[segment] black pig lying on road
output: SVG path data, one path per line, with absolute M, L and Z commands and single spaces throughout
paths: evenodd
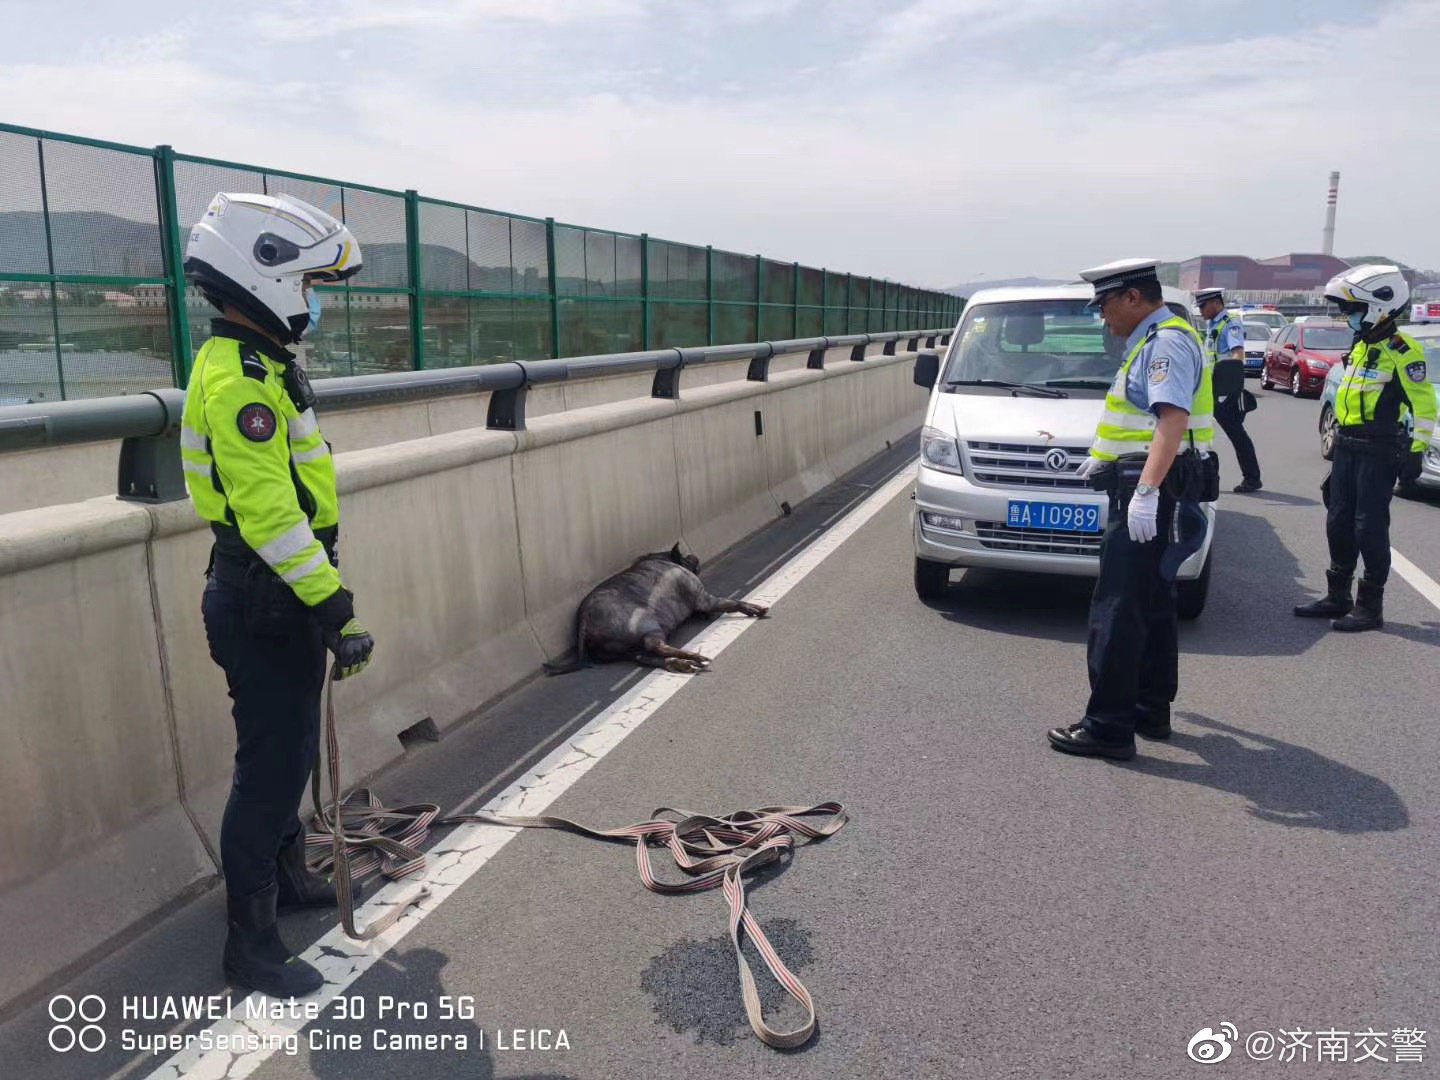
M 670 551 L 645 554 L 629 567 L 598 585 L 582 600 L 577 615 L 576 658 L 568 663 L 545 666 L 550 675 L 574 671 L 592 661 L 604 662 L 629 659 L 641 664 L 687 674 L 699 673 L 711 661 L 708 657 L 669 646 L 665 638 L 693 614 L 741 613 L 756 618 L 764 617 L 769 609 L 752 603 L 714 596 L 707 591 L 697 574 L 700 565 L 697 556 L 682 554 L 677 543 Z

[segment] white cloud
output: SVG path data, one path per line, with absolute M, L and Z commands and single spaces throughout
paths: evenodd
M 941 286 L 974 272 L 1060 275 L 1135 250 L 1175 259 L 1218 248 L 1262 256 L 1317 246 L 1328 170 L 1343 170 L 1338 232 L 1340 251 L 1377 250 L 1425 267 L 1440 264 L 1440 222 L 1422 208 L 1440 159 L 1426 111 L 1440 87 L 1427 44 L 1440 38 L 1440 6 L 1420 0 L 1385 8 L 1368 27 L 1311 24 L 1280 35 L 1261 31 L 1203 44 L 1160 33 L 1148 50 L 1072 20 L 1058 31 L 1047 17 L 1060 0 L 920 2 L 869 21 L 882 56 L 911 57 L 928 43 L 987 35 L 960 63 L 862 63 L 835 43 L 865 40 L 860 0 L 829 5 L 781 4 L 792 34 L 759 59 L 767 23 L 758 3 L 731 10 L 659 0 L 602 0 L 629 21 L 499 25 L 481 36 L 384 23 L 396 8 L 416 19 L 439 9 L 363 3 L 309 10 L 391 28 L 378 45 L 337 29 L 330 47 L 354 51 L 344 83 L 319 68 L 295 68 L 279 41 L 239 49 L 223 63 L 199 49 L 215 36 L 175 33 L 89 43 L 74 60 L 0 64 L 0 91 L 15 122 L 344 178 L 509 210 Z M 498 18 L 520 0 L 474 0 L 444 18 Z M 531 18 L 576 17 L 574 4 L 525 2 Z M 1190 26 L 1192 6 L 1176 4 L 1173 25 Z
M 642 13 L 642 0 L 446 0 L 442 3 L 389 0 L 331 0 L 327 3 L 316 3 L 311 0 L 286 0 L 277 12 L 260 14 L 253 25 L 263 34 L 279 40 L 298 41 L 339 36 L 368 30 L 402 30 L 440 31 L 471 28 L 490 21 L 509 21 L 541 24 L 549 26 L 635 16 Z

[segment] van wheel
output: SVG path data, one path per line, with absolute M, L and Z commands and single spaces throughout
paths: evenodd
M 914 565 L 914 583 L 917 596 L 923 600 L 932 600 L 942 598 L 948 588 L 950 565 L 916 557 Z
M 1213 559 L 1213 545 L 1197 579 L 1177 582 L 1177 613 L 1180 619 L 1195 620 L 1202 613 L 1206 603 Z
M 1338 424 L 1333 410 L 1327 402 L 1322 408 L 1319 424 L 1320 450 L 1322 459 L 1329 461 L 1333 459 Z

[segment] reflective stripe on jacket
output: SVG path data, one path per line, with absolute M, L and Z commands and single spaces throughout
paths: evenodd
M 301 412 L 285 387 L 286 361 L 274 359 L 248 341 L 217 334 L 205 343 L 196 359 L 186 397 L 181 428 L 181 454 L 188 491 L 199 516 L 214 524 L 236 526 L 243 541 L 312 608 L 340 589 L 341 579 L 314 530 L 337 526 L 339 518 L 334 463 L 312 407 Z
M 1187 333 L 1205 353 L 1198 334 L 1188 321 L 1174 315 L 1156 324 L 1132 349 L 1106 394 L 1104 410 L 1090 451 L 1093 456 L 1106 460 L 1114 460 L 1124 454 L 1148 454 L 1156 424 L 1155 414 L 1132 405 L 1125 393 L 1130 370 L 1137 358 L 1163 329 Z M 1203 367 L 1200 385 L 1195 392 L 1187 424 L 1190 444 L 1203 453 L 1210 451 L 1213 443 L 1213 412 L 1212 361 L 1207 359 Z
M 1413 419 L 1411 452 L 1424 452 L 1435 432 L 1437 407 L 1436 388 L 1429 380 L 1424 349 L 1414 339 L 1396 332 L 1381 343 L 1357 342 L 1352 349 L 1337 391 L 1335 406 L 1336 420 L 1341 427 L 1372 427 L 1377 430 L 1400 424 L 1407 407 Z

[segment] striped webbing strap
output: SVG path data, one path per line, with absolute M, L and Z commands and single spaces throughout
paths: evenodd
M 432 825 L 481 823 L 513 828 L 552 828 L 611 842 L 634 843 L 638 874 L 646 888 L 661 894 L 689 893 L 720 887 L 729 907 L 729 933 L 736 958 L 746 1016 L 756 1035 L 769 1046 L 785 1049 L 801 1046 L 813 1038 L 817 1022 L 813 1000 L 806 986 L 784 963 L 748 907 L 743 875 L 783 859 L 801 842 L 821 841 L 837 832 L 850 820 L 838 801 L 807 806 L 780 805 L 735 811 L 720 818 L 667 807 L 656 808 L 650 820 L 618 828 L 595 828 L 557 816 L 502 816 L 481 811 L 442 817 L 434 804 L 417 804 L 388 810 L 369 789 L 358 789 L 345 798 L 339 796 L 339 755 L 335 727 L 333 672 L 326 691 L 325 736 L 331 798 L 327 811 L 320 806 L 318 761 L 311 781 L 318 833 L 306 842 L 330 850 L 314 869 L 333 871 L 342 923 L 349 937 L 368 941 L 386 930 L 411 906 L 430 894 L 421 886 L 360 932 L 355 925 L 352 880 L 377 869 L 393 880 L 419 872 L 426 866 L 422 846 Z M 742 936 L 750 938 L 775 980 L 804 1010 L 804 1021 L 787 1031 L 772 1027 L 765 1020 L 754 975 L 742 949 Z M 666 847 L 686 878 L 673 882 L 658 879 L 651 861 L 650 848 Z

